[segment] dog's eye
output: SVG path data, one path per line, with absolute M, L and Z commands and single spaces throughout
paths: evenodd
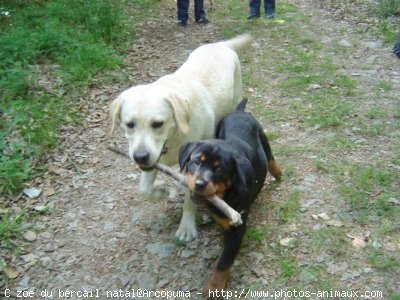
M 222 168 L 221 167 L 217 167 L 215 171 L 219 174 L 223 173 L 222 172 Z
M 133 122 L 128 122 L 130 123 L 126 123 L 126 126 L 131 129 L 133 129 L 135 127 L 135 123 Z
M 157 122 L 153 122 L 151 125 L 153 129 L 157 129 L 162 127 L 164 123 L 165 122 L 159 121 L 155 121 Z

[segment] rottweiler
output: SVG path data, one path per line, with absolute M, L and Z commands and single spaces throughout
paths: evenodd
M 244 111 L 248 100 L 244 98 L 237 107 L 236 111 L 225 116 L 217 126 L 215 139 L 206 140 L 185 144 L 180 149 L 179 158 L 180 170 L 186 172 L 192 200 L 196 202 L 205 204 L 211 212 L 216 221 L 220 224 L 224 232 L 223 249 L 213 269 L 212 277 L 206 285 L 204 291 L 206 295 L 212 291 L 220 291 L 226 289 L 230 270 L 238 251 L 246 229 L 246 222 L 250 206 L 261 191 L 268 171 L 276 180 L 280 180 L 282 172 L 275 160 L 268 140 L 261 125 L 251 114 Z M 217 195 L 234 209 L 242 214 L 243 225 L 238 226 L 232 226 L 229 219 L 220 211 L 205 199 L 213 194 Z

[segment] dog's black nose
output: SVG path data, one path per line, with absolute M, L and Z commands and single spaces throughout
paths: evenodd
M 146 165 L 148 162 L 150 156 L 149 152 L 148 152 L 144 150 L 141 150 L 134 153 L 133 157 L 136 163 L 138 163 L 140 165 Z
M 195 188 L 197 191 L 201 191 L 206 187 L 207 183 L 207 182 L 201 179 L 197 179 L 195 183 Z

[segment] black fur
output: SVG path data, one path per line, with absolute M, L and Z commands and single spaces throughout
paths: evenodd
M 400 34 L 399 34 L 395 45 L 393 51 L 395 55 L 399 58 L 400 58 Z
M 275 161 L 267 138 L 261 125 L 251 114 L 244 112 L 247 99 L 243 99 L 239 104 L 236 111 L 223 118 L 217 127 L 215 139 L 186 144 L 180 148 L 179 161 L 181 172 L 184 168 L 190 174 L 196 174 L 196 178 L 203 180 L 210 181 L 214 184 L 223 184 L 227 187 L 222 198 L 226 202 L 237 211 L 242 213 L 243 226 L 224 228 L 224 246 L 215 268 L 222 271 L 230 268 L 240 247 L 241 242 L 246 229 L 246 222 L 250 206 L 261 191 L 267 174 L 268 162 Z M 216 207 L 204 200 L 217 220 L 227 219 Z

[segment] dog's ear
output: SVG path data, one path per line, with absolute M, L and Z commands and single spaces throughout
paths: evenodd
M 179 129 L 186 135 L 189 131 L 190 111 L 190 107 L 188 101 L 184 96 L 179 94 L 175 92 L 171 92 L 165 99 L 165 100 L 170 106 L 173 112 L 175 120 Z
M 122 99 L 119 97 L 118 97 L 111 103 L 110 110 L 110 114 L 112 123 L 111 134 L 113 134 L 116 125 L 119 121 L 120 119 L 121 105 Z
M 249 160 L 243 156 L 235 155 L 233 158 L 236 173 L 237 177 L 237 180 L 243 184 L 243 186 L 249 186 L 251 183 L 253 179 L 254 175 L 253 168 Z
M 193 143 L 188 143 L 181 146 L 179 152 L 179 159 L 180 173 L 184 169 L 189 160 L 190 156 L 195 149 L 197 148 L 198 144 L 198 142 L 191 142 Z

